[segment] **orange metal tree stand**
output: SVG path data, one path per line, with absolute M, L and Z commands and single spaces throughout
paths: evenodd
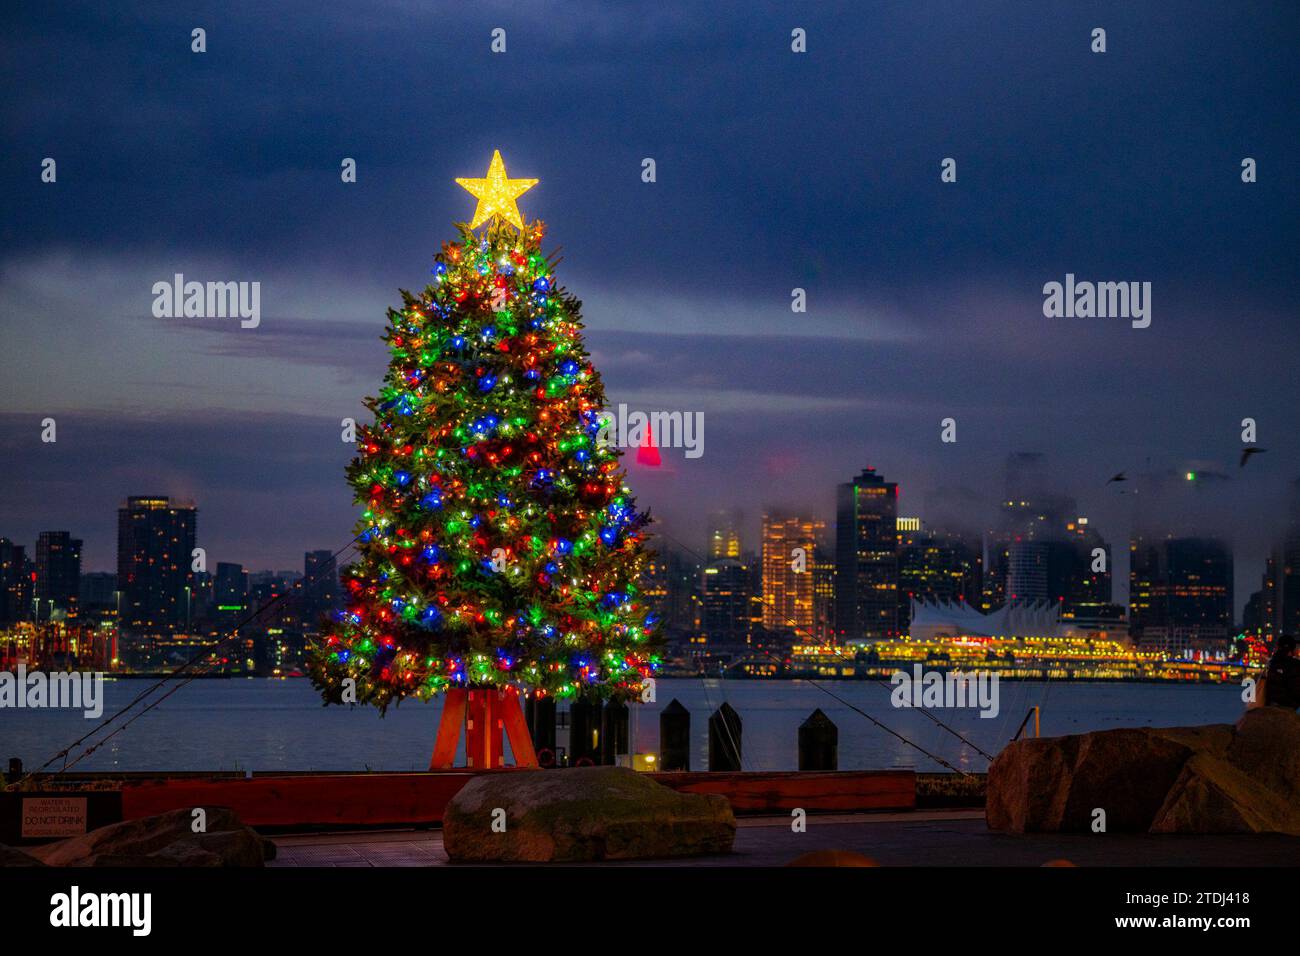
M 487 688 L 455 688 L 447 691 L 429 770 L 451 769 L 463 726 L 466 739 L 466 767 L 470 769 L 500 769 L 504 767 L 503 731 L 509 741 L 516 767 L 538 767 L 538 762 L 527 726 L 517 689 L 509 686 L 503 689 Z

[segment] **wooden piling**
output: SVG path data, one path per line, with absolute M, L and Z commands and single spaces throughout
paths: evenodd
M 710 716 L 708 723 L 708 740 L 709 770 L 716 772 L 738 772 L 742 770 L 741 748 L 742 724 L 740 716 L 725 700 L 714 714 Z
M 660 769 L 664 771 L 690 771 L 690 712 L 675 698 L 660 712 Z

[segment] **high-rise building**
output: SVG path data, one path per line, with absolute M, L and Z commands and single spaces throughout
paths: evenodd
M 81 571 L 82 540 L 74 539 L 68 531 L 48 531 L 40 533 L 36 547 L 36 609 L 40 620 L 48 620 L 58 612 L 69 618 L 77 617 Z
M 1292 483 L 1289 513 L 1276 545 L 1268 556 L 1260 597 L 1258 633 L 1267 639 L 1283 634 L 1300 636 L 1300 478 Z
M 980 605 L 982 579 L 982 553 L 978 543 L 969 541 L 957 534 L 928 531 L 918 523 L 914 526 L 899 521 L 899 628 L 904 631 L 910 621 L 912 600 L 940 603 L 967 603 L 977 609 Z
M 328 550 L 307 551 L 304 556 L 304 575 L 302 582 L 303 627 L 310 632 L 317 632 L 323 620 L 335 609 L 340 597 L 337 561 L 333 553 Z
M 743 562 L 735 559 L 723 559 L 708 563 L 703 572 L 701 630 L 709 645 L 745 643 L 754 629 L 755 619 L 751 571 Z
M 981 594 L 981 609 L 986 615 L 1004 606 L 1007 599 L 1006 585 L 1009 568 L 1009 543 L 1003 536 L 996 534 L 986 534 L 982 546 L 984 573 Z
M 1168 544 L 1168 577 L 1165 591 L 1171 622 L 1175 624 L 1222 628 L 1225 633 L 1232 630 L 1235 622 L 1234 587 L 1234 564 L 1231 548 L 1223 541 L 1206 538 L 1173 539 Z
M 1009 456 L 1006 463 L 1004 496 L 1000 508 L 999 525 L 988 535 L 985 546 L 982 608 L 986 613 L 1010 603 L 1030 604 L 1046 601 L 1064 603 L 1064 593 L 1072 589 L 1071 578 L 1076 569 L 1079 543 L 1074 532 L 1077 509 L 1073 498 L 1050 492 L 1045 457 L 1038 453 L 1016 453 Z
M 762 625 L 768 630 L 795 630 L 805 640 L 812 638 L 815 621 L 814 602 L 815 583 L 814 579 L 818 536 L 824 531 L 824 522 L 815 518 L 765 513 L 762 521 L 761 562 Z
M 1048 542 L 1018 538 L 1008 544 L 1008 558 L 1005 599 L 1009 603 L 1034 603 L 1046 601 L 1048 593 Z
M 1212 538 L 1168 538 L 1153 541 L 1139 537 L 1132 541 L 1130 547 L 1130 631 L 1138 641 L 1150 640 L 1152 634 L 1169 635 L 1177 631 L 1193 633 L 1192 644 L 1225 641 L 1232 635 L 1235 619 L 1232 551 L 1225 542 Z
M 671 637 L 696 630 L 699 624 L 698 615 L 700 605 L 698 597 L 702 571 L 697 563 L 675 551 L 660 549 L 649 558 L 643 578 L 643 592 L 648 602 Z
M 898 579 L 897 484 L 886 481 L 870 467 L 851 481 L 837 487 L 835 601 L 835 636 L 841 641 L 851 643 L 898 637 Z
M 1271 643 L 1276 637 L 1272 627 L 1272 609 L 1271 602 L 1275 594 L 1272 588 L 1272 580 L 1274 572 L 1273 560 L 1271 556 L 1267 559 L 1260 590 L 1252 592 L 1243 608 L 1242 629 L 1245 633 Z
M 295 629 L 300 626 L 301 604 L 297 587 L 297 572 L 267 571 L 252 572 L 249 577 L 249 602 L 254 614 L 253 620 L 260 625 L 281 629 Z
M 1059 538 L 1067 522 L 1078 512 L 1074 500 L 1067 496 L 1054 494 L 1049 491 L 1045 457 L 1038 453 L 1017 453 L 1009 456 L 1006 466 L 1004 499 L 1001 506 L 1001 534 L 1013 540 L 1018 537 L 1025 541 Z
M 33 585 L 31 563 L 26 556 L 25 547 L 5 538 L 0 538 L 0 625 L 30 619 L 32 612 Z
M 819 644 L 834 640 L 835 589 L 835 558 L 834 549 L 824 539 L 818 541 L 814 557 L 813 569 L 814 605 L 814 636 Z
M 1125 608 L 1112 602 L 1112 550 L 1099 533 L 1092 528 L 1087 517 L 1079 516 L 1066 525 L 1067 538 L 1049 543 L 1048 568 L 1048 600 L 1061 608 L 1062 618 L 1081 630 L 1102 630 L 1113 632 L 1121 629 L 1125 622 Z
M 218 628 L 223 631 L 235 628 L 245 619 L 249 609 L 249 579 L 247 571 L 239 563 L 217 562 L 213 587 L 213 598 L 212 617 Z
M 196 537 L 196 507 L 176 502 L 165 496 L 132 496 L 118 511 L 118 588 L 121 594 L 120 625 L 125 632 L 166 634 L 186 630 L 191 622 L 193 580 L 191 566 Z
M 709 526 L 708 556 L 710 561 L 725 559 L 741 559 L 742 555 L 741 537 L 739 529 L 741 517 L 733 510 L 724 510 L 713 513 L 710 517 Z
M 117 575 L 112 572 L 88 572 L 80 575 L 79 600 L 79 609 L 83 612 L 87 610 L 117 610 Z

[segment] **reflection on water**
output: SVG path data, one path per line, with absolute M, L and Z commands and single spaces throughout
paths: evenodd
M 406 702 L 382 719 L 370 708 L 324 707 L 308 681 L 194 680 L 78 765 L 78 769 L 103 771 L 202 770 L 413 770 L 427 767 L 441 704 Z M 692 769 L 707 768 L 707 716 L 726 699 L 743 719 L 742 747 L 745 770 L 795 770 L 797 727 L 818 707 L 838 725 L 840 769 L 912 768 L 926 772 L 943 768 L 806 681 L 727 681 L 715 680 L 660 680 L 656 703 L 633 708 L 633 737 L 638 751 L 657 750 L 659 710 L 675 697 L 693 713 Z M 1005 683 L 1000 684 L 1000 714 L 982 719 L 976 710 L 936 710 L 934 714 L 983 749 L 995 755 L 1015 731 L 1030 706 L 1042 706 L 1042 734 L 1055 735 L 1126 726 L 1171 726 L 1234 721 L 1241 712 L 1240 688 L 1232 685 Z M 919 711 L 892 708 L 887 684 L 837 680 L 821 685 L 927 750 L 964 769 L 982 771 L 988 762 Z M 0 709 L 0 761 L 17 755 L 30 771 L 95 726 L 77 711 Z M 131 680 L 106 682 L 105 718 L 143 691 L 149 683 Z

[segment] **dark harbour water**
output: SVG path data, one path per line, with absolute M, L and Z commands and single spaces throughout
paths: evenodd
M 325 708 L 307 680 L 236 679 L 192 681 L 79 764 L 77 769 L 111 771 L 425 770 L 442 706 L 406 702 L 381 719 L 372 709 Z M 840 769 L 908 768 L 940 772 L 943 768 L 806 681 L 660 680 L 656 703 L 633 708 L 633 733 L 637 752 L 658 750 L 658 711 L 675 697 L 692 712 L 692 769 L 707 768 L 706 718 L 725 699 L 743 717 L 743 764 L 747 770 L 796 770 L 796 734 L 799 724 L 818 706 L 839 726 Z M 993 755 L 1007 742 L 1031 706 L 1041 705 L 1043 736 L 1129 726 L 1170 726 L 1234 721 L 1243 710 L 1238 686 L 1117 683 L 1001 682 L 999 716 L 987 720 L 973 710 L 945 709 L 932 712 Z M 871 682 L 833 681 L 822 685 L 919 745 L 965 770 L 984 771 L 987 761 L 919 712 L 891 707 L 888 687 Z M 30 771 L 97 724 L 76 711 L 0 709 L 0 761 L 18 755 Z M 145 680 L 106 681 L 105 718 L 149 686 Z

